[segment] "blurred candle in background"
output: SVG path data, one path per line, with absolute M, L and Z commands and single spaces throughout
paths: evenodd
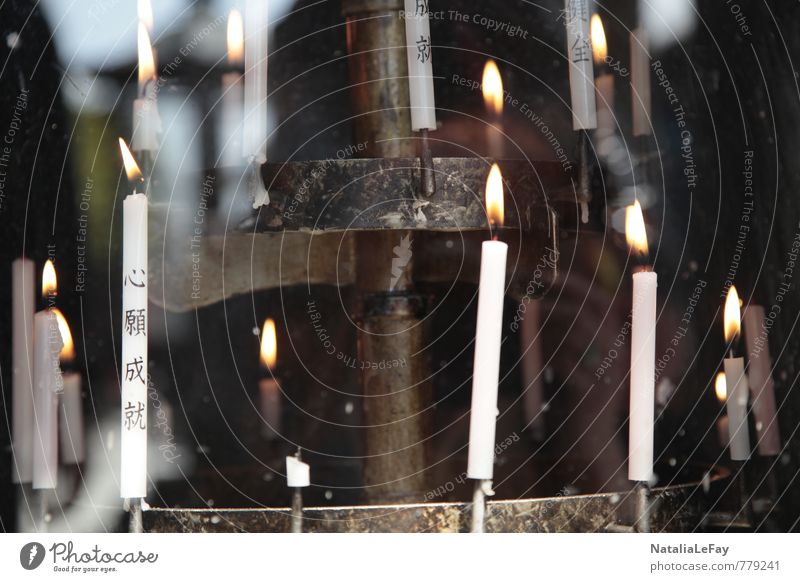
M 48 260 L 45 264 L 42 277 L 42 293 L 46 303 L 46 307 L 34 315 L 34 422 L 32 427 L 33 433 L 33 465 L 32 480 L 34 489 L 55 489 L 57 485 L 58 443 L 58 421 L 57 417 L 58 395 L 62 388 L 62 381 L 59 363 L 59 356 L 63 345 L 53 305 L 57 294 L 57 284 L 56 273 L 52 262 Z
M 30 483 L 32 479 L 33 455 L 33 365 L 34 343 L 35 285 L 35 263 L 31 260 L 23 257 L 15 260 L 12 265 L 12 329 L 13 351 L 12 388 L 13 394 L 12 427 L 13 432 L 12 447 L 14 467 L 12 477 L 14 483 Z
M 61 460 L 62 464 L 79 464 L 84 462 L 85 458 L 84 431 L 82 393 L 82 378 L 81 373 L 71 367 L 75 365 L 76 356 L 72 334 L 67 321 L 62 312 L 56 308 L 55 312 L 63 345 L 60 354 L 60 359 L 63 377 L 63 389 L 60 396 L 59 437 Z
M 268 440 L 277 439 L 281 433 L 281 391 L 279 383 L 274 374 L 277 361 L 277 340 L 274 320 L 267 318 L 262 329 L 260 347 L 260 361 L 266 375 L 259 381 L 260 407 L 261 415 L 265 424 L 264 433 Z
M 222 155 L 221 160 L 222 165 L 227 167 L 240 165 L 242 157 L 242 133 L 244 98 L 244 89 L 242 73 L 242 68 L 244 60 L 244 35 L 242 17 L 238 10 L 234 9 L 229 12 L 227 27 L 227 62 L 229 70 L 222 75 L 221 113 L 219 119 L 219 141 Z
M 593 57 L 595 66 L 598 72 L 595 79 L 595 85 L 597 108 L 597 129 L 598 137 L 602 138 L 613 134 L 615 126 L 614 111 L 613 107 L 615 90 L 615 85 L 614 77 L 606 61 L 608 52 L 605 31 L 599 14 L 593 14 L 591 18 L 591 33 Z
M 765 314 L 763 306 L 751 305 L 745 310 L 743 318 L 744 331 L 748 361 L 748 381 L 752 397 L 752 408 L 755 424 L 758 453 L 763 456 L 775 456 L 781 453 L 781 442 L 772 371 L 772 363 L 769 350 L 768 336 L 765 331 Z
M 630 66 L 632 106 L 632 132 L 634 137 L 652 135 L 651 104 L 651 89 L 649 43 L 649 36 L 644 28 L 640 26 L 630 33 Z
M 138 83 L 137 98 L 134 102 L 133 111 L 133 132 L 131 142 L 132 149 L 137 152 L 155 152 L 158 148 L 158 135 L 161 130 L 160 117 L 158 113 L 157 96 L 158 86 L 156 70 L 155 55 L 146 25 L 140 21 L 138 25 L 137 45 L 138 49 Z
M 482 89 L 486 112 L 486 130 L 487 154 L 490 158 L 499 159 L 503 157 L 504 132 L 503 123 L 504 92 L 502 78 L 499 70 L 494 60 L 490 59 L 485 64 L 482 77 Z

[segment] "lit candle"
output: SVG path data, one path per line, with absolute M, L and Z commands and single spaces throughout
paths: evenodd
M 508 245 L 498 240 L 496 236 L 492 240 L 484 241 L 482 246 L 474 359 L 468 459 L 468 478 L 491 481 L 493 472 L 498 389 L 502 335 L 502 322 Z M 486 206 L 491 228 L 502 226 L 504 217 L 503 180 L 499 167 L 494 163 L 489 174 L 486 186 Z
M 630 382 L 629 459 L 628 475 L 631 481 L 650 482 L 653 472 L 654 423 L 656 319 L 657 275 L 648 265 L 637 270 L 633 275 L 633 287 Z M 640 204 L 637 201 L 626 209 L 626 238 L 630 249 L 636 256 L 646 259 L 648 255 L 648 247 L 645 225 Z
M 59 364 L 59 354 L 62 348 L 62 342 L 55 313 L 52 308 L 57 291 L 56 274 L 52 262 L 48 260 L 44 267 L 42 281 L 42 291 L 48 306 L 34 315 L 34 354 L 33 381 L 34 389 L 33 456 L 32 485 L 34 489 L 54 489 L 57 485 L 58 437 L 57 416 L 58 394 L 63 386 Z
M 642 27 L 638 27 L 630 33 L 631 88 L 632 98 L 632 128 L 634 136 L 652 135 L 651 118 L 651 90 L 649 46 L 649 35 Z
M 724 337 L 729 346 L 728 357 L 724 361 L 727 389 L 727 407 L 729 427 L 729 443 L 731 459 L 735 461 L 742 461 L 747 460 L 750 454 L 749 431 L 747 420 L 748 388 L 747 376 L 744 371 L 744 359 L 740 357 L 735 357 L 734 346 L 740 334 L 741 326 L 740 304 L 738 295 L 735 286 L 730 286 L 726 300 L 724 310 Z
M 763 456 L 774 456 L 780 454 L 781 450 L 780 433 L 772 374 L 772 365 L 766 333 L 759 337 L 765 327 L 765 313 L 763 307 L 751 304 L 746 310 L 743 316 L 743 323 L 748 359 L 748 381 L 752 396 L 752 408 L 758 441 L 757 445 L 759 454 Z
M 267 158 L 267 81 L 268 51 L 268 0 L 247 0 L 245 15 L 245 33 L 244 116 L 242 150 L 244 159 L 250 163 L 263 164 Z
M 411 122 L 413 131 L 435 130 L 437 126 L 436 119 L 432 64 L 432 45 L 430 29 L 428 0 L 404 0 L 404 18 L 405 22 L 409 83 Z
M 277 360 L 277 343 L 275 323 L 272 319 L 266 319 L 261 332 L 260 355 L 260 361 L 267 374 L 259 381 L 260 403 L 260 411 L 265 424 L 265 435 L 270 440 L 277 438 L 281 432 L 281 394 L 280 385 L 274 375 L 274 371 Z
M 490 59 L 485 64 L 482 77 L 482 91 L 487 113 L 487 125 L 486 130 L 488 155 L 492 158 L 497 159 L 503 157 L 504 131 L 502 119 L 504 100 L 504 94 L 502 78 L 494 60 Z
M 567 53 L 569 64 L 569 72 L 573 126 L 574 130 L 585 130 L 597 128 L 594 80 L 592 61 L 592 52 L 590 36 L 590 19 L 589 0 L 565 0 L 565 24 L 567 35 Z
M 614 77 L 606 62 L 607 54 L 607 44 L 603 25 L 599 14 L 593 14 L 591 18 L 591 33 L 593 57 L 595 64 L 599 71 L 595 79 L 595 84 L 597 107 L 597 125 L 598 133 L 602 136 L 610 135 L 614 130 L 615 125 L 613 105 L 614 99 Z
M 241 159 L 241 139 L 243 118 L 244 90 L 241 69 L 243 63 L 244 51 L 243 27 L 242 16 L 238 10 L 234 9 L 229 12 L 227 27 L 227 59 L 230 70 L 222 75 L 222 94 L 220 124 L 220 144 L 223 149 L 222 162 L 223 166 L 233 166 L 238 165 Z
M 35 262 L 26 258 L 19 258 L 12 263 L 12 301 L 13 367 L 12 371 L 13 401 L 13 432 L 12 449 L 14 462 L 13 483 L 30 483 L 32 479 L 33 452 L 33 381 L 34 329 L 35 297 Z
M 720 445 L 724 448 L 727 447 L 729 438 L 728 427 L 728 419 L 727 414 L 721 412 L 716 424 L 717 428 Z M 725 405 L 727 398 L 727 390 L 726 377 L 724 372 L 719 372 L 716 377 L 714 386 L 716 397 L 720 404 Z
M 60 354 L 60 359 L 63 375 L 63 389 L 60 396 L 61 404 L 59 418 L 59 438 L 61 459 L 63 464 L 79 464 L 84 462 L 85 455 L 82 394 L 82 378 L 80 372 L 67 369 L 73 365 L 76 357 L 72 335 L 66 319 L 61 311 L 54 308 L 63 345 Z
M 157 105 L 157 94 L 158 88 L 155 59 L 155 54 L 152 47 L 146 24 L 140 21 L 138 25 L 138 35 L 137 39 L 138 51 L 138 93 L 133 107 L 134 127 L 131 143 L 133 150 L 139 152 L 152 152 L 158 149 L 158 135 L 161 129 L 161 122 Z
M 148 325 L 148 203 L 146 195 L 137 191 L 137 187 L 142 184 L 142 174 L 124 141 L 120 138 L 119 143 L 128 179 L 136 185 L 133 193 L 125 197 L 123 204 L 123 248 L 121 381 L 121 453 L 120 496 L 125 499 L 137 499 L 146 497 L 147 475 L 147 402 L 148 356 L 147 329 Z

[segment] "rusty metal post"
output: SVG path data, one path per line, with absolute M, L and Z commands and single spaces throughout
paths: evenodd
M 410 231 L 356 232 L 356 282 L 360 308 L 358 339 L 364 407 L 365 441 L 364 481 L 368 501 L 374 503 L 420 501 L 427 490 L 425 476 L 428 461 L 426 438 L 431 434 L 429 404 L 432 400 L 429 357 L 425 351 L 426 337 L 422 320 L 425 310 L 424 299 L 412 292 L 413 235 Z M 344 0 L 342 9 L 347 19 L 347 40 L 355 139 L 366 144 L 366 157 L 414 157 L 416 150 L 411 134 L 404 23 L 398 12 L 403 9 L 403 0 Z

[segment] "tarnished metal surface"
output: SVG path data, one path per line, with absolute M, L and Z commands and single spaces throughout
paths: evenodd
M 488 223 L 484 206 L 484 189 L 491 163 L 481 158 L 433 158 L 437 187 L 436 193 L 429 199 L 420 193 L 420 171 L 418 158 L 360 159 L 326 160 L 263 165 L 262 174 L 272 201 L 240 225 L 239 230 L 253 231 L 288 230 L 418 229 L 455 231 L 487 228 Z M 560 164 L 553 162 L 529 162 L 518 160 L 501 160 L 499 164 L 506 184 L 505 201 L 505 225 L 531 232 L 537 229 L 537 217 L 547 215 L 549 207 L 558 202 L 576 203 L 571 174 L 566 174 Z
M 487 505 L 486 531 L 517 533 L 625 531 L 634 520 L 636 496 L 633 491 L 629 492 L 500 501 L 489 501 Z M 470 503 L 443 503 L 320 508 L 307 508 L 304 512 L 304 532 L 465 532 L 469 530 Z M 220 509 L 150 509 L 144 515 L 146 531 L 153 532 L 289 532 L 291 525 L 291 510 L 287 508 L 230 510 Z M 728 484 L 729 472 L 721 469 L 704 484 L 697 482 L 652 489 L 650 531 L 657 532 L 681 532 L 703 530 L 707 517 L 706 510 Z

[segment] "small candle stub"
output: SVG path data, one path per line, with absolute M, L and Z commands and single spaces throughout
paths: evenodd
M 310 486 L 310 469 L 309 465 L 301 461 L 296 456 L 287 456 L 286 459 L 287 481 L 289 487 L 294 488 Z

